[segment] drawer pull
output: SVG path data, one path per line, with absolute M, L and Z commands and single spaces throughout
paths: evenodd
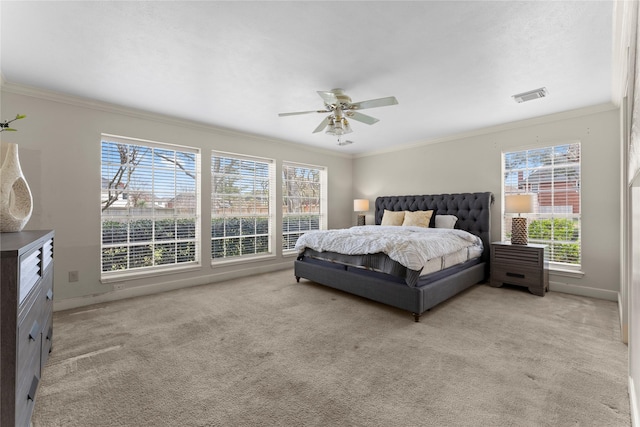
M 49 301 L 53 300 L 53 294 L 52 289 L 49 289 L 46 295 L 46 299 Z
M 36 341 L 36 337 L 38 336 L 40 332 L 40 328 L 36 320 L 33 325 L 29 334 L 29 339 L 35 341 Z
M 505 274 L 509 277 L 519 278 L 524 279 L 525 277 L 525 275 L 524 274 L 516 273 L 512 273 L 508 272 Z
M 34 376 L 28 393 L 27 399 L 31 401 L 35 401 L 35 396 L 38 386 L 39 380 L 37 376 Z
M 52 334 L 53 330 L 52 332 L 52 328 L 51 326 L 48 330 L 46 337 L 46 340 L 51 340 Z

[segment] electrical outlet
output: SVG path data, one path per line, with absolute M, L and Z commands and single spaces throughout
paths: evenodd
M 69 271 L 68 276 L 68 281 L 71 282 L 78 282 L 79 280 L 79 272 L 77 271 Z

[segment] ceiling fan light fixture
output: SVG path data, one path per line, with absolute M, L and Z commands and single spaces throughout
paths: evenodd
M 353 132 L 347 120 L 343 118 L 339 120 L 335 120 L 334 118 L 330 118 L 329 123 L 325 132 L 327 134 L 335 136 L 339 136 Z
M 331 135 L 341 135 L 342 133 L 342 129 L 338 128 L 334 123 L 330 123 L 327 127 L 327 129 L 325 132 L 326 134 Z
M 343 128 L 344 132 L 344 134 L 351 133 L 352 131 L 352 130 L 349 123 L 346 119 L 347 118 L 343 118 L 342 121 Z

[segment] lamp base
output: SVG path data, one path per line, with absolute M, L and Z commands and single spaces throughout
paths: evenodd
M 523 217 L 513 217 L 512 220 L 512 226 L 511 243 L 517 245 L 528 245 L 528 238 L 527 219 Z
M 357 224 L 358 226 L 362 226 L 365 225 L 365 215 L 363 214 L 358 214 L 357 219 Z

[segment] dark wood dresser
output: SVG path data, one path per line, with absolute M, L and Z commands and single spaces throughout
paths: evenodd
M 505 284 L 527 287 L 530 292 L 539 296 L 544 296 L 549 287 L 549 277 L 548 262 L 545 245 L 534 244 L 522 245 L 511 244 L 510 242 L 493 242 L 491 245 L 491 257 L 490 261 L 491 275 L 491 286 L 499 287 Z
M 54 232 L 49 230 L 0 233 L 0 384 L 0 426 L 29 426 L 41 373 L 52 347 L 53 281 Z

